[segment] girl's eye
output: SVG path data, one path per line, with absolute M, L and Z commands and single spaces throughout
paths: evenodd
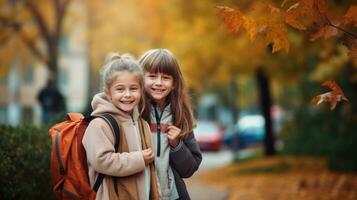
M 137 91 L 139 89 L 136 87 L 134 87 L 129 89 L 132 91 Z
M 168 80 L 172 79 L 171 78 L 171 76 L 163 76 L 163 79 Z
M 124 88 L 117 88 L 116 90 L 119 92 L 123 92 L 124 90 Z
M 154 74 L 149 74 L 148 77 L 151 78 L 155 78 L 158 77 Z

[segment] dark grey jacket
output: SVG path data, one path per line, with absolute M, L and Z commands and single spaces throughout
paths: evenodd
M 188 178 L 193 175 L 195 171 L 197 171 L 202 160 L 202 155 L 198 144 L 195 138 L 193 133 L 190 133 L 188 138 L 180 144 L 180 148 L 176 149 L 170 152 L 170 165 L 172 169 L 175 179 L 176 187 L 180 197 L 180 200 L 190 200 L 190 197 L 186 188 L 185 182 L 184 182 L 183 178 Z

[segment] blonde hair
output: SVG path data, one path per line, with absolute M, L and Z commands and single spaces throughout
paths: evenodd
M 101 77 L 103 90 L 108 89 L 109 89 L 113 81 L 118 74 L 118 73 L 123 72 L 129 72 L 135 74 L 139 80 L 140 86 L 142 91 L 144 90 L 143 77 L 143 71 L 136 59 L 130 54 L 126 53 L 125 54 L 113 53 L 109 53 L 105 59 L 105 61 L 101 71 Z M 142 93 L 140 102 L 139 103 L 139 110 L 143 111 L 145 103 L 144 94 Z
M 154 73 L 158 73 L 158 72 L 169 75 L 173 77 L 173 84 L 174 88 L 166 98 L 166 101 L 171 103 L 171 110 L 173 118 L 173 125 L 179 127 L 182 131 L 182 135 L 185 139 L 191 133 L 195 125 L 195 121 L 192 110 L 191 100 L 186 87 L 185 82 L 178 64 L 177 60 L 173 54 L 169 50 L 165 49 L 151 49 L 143 54 L 140 58 L 139 61 L 145 72 Z M 144 120 L 150 121 L 151 107 L 148 100 L 143 113 Z M 149 97 L 149 95 L 145 92 L 146 96 Z

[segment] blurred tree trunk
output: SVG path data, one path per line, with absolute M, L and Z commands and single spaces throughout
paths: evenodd
M 266 156 L 271 156 L 275 154 L 276 153 L 275 146 L 275 139 L 274 134 L 272 128 L 272 121 L 270 112 L 271 104 L 271 98 L 269 84 L 269 80 L 266 74 L 261 67 L 258 67 L 256 71 L 256 77 L 258 85 L 260 96 L 260 103 L 262 111 L 265 121 L 265 135 L 264 139 L 265 153 Z
M 1 42 L 5 43 L 15 37 L 18 37 L 26 47 L 39 61 L 44 63 L 50 71 L 50 74 L 56 81 L 58 73 L 58 68 L 59 46 L 63 30 L 63 22 L 66 15 L 68 6 L 71 0 L 53 0 L 49 2 L 40 2 L 32 0 L 25 0 L 21 1 L 11 1 L 3 2 L 4 6 L 8 6 L 9 9 L 7 14 L 1 14 L 0 17 L 2 25 L 0 28 L 0 32 L 11 31 L 12 35 Z M 39 34 L 35 36 L 28 34 L 28 30 L 25 28 L 30 24 L 35 24 L 37 30 Z M 50 7 L 54 9 L 50 11 L 40 9 L 43 3 L 53 4 Z M 13 17 L 27 12 L 30 14 L 30 18 Z M 49 23 L 47 19 L 53 17 L 49 15 L 54 15 L 54 23 Z M 38 41 L 42 41 L 46 49 L 44 51 Z

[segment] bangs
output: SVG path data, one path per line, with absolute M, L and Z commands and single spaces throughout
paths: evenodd
M 175 58 L 170 53 L 163 50 L 158 51 L 153 53 L 154 55 L 149 56 L 144 59 L 144 66 L 143 66 L 145 71 L 151 73 L 161 73 L 169 75 L 176 77 L 177 75 L 178 64 Z

